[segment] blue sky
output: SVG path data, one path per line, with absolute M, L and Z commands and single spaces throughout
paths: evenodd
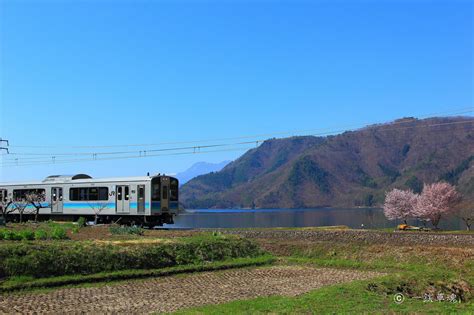
M 473 1 L 150 1 L 53 1 L 3 0 L 0 4 L 0 81 L 0 136 L 10 140 L 10 152 L 27 153 L 99 152 L 143 149 L 138 147 L 104 148 L 68 148 L 60 146 L 87 146 L 190 141 L 292 131 L 331 128 L 369 122 L 387 121 L 404 116 L 419 116 L 473 106 Z M 49 174 L 90 173 L 93 177 L 140 175 L 158 172 L 176 173 L 199 161 L 217 162 L 238 157 L 244 150 L 195 155 L 165 156 L 151 158 L 13 167 L 0 167 L 0 180 L 40 179 Z M 59 146 L 55 148 L 28 148 L 19 146 Z

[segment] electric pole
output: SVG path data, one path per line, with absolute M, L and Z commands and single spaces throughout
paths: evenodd
M 5 139 L 0 138 L 0 151 L 3 150 L 4 150 L 8 153 L 6 154 L 9 154 L 9 148 L 8 150 L 9 142 L 9 141 Z M 5 147 L 1 145 L 3 144 L 1 143 L 5 143 L 6 145 Z

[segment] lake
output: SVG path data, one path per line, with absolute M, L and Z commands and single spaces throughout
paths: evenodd
M 351 228 L 363 228 L 367 229 L 376 228 L 391 228 L 403 222 L 399 221 L 390 221 L 386 219 L 381 208 L 319 208 L 315 209 L 257 209 L 253 210 L 231 209 L 211 209 L 189 210 L 179 214 L 175 219 L 175 225 L 166 225 L 163 227 L 176 228 L 240 228 L 263 227 L 300 227 L 346 225 Z M 465 226 L 460 219 L 452 217 L 448 219 L 443 218 L 439 226 L 443 229 L 450 229 L 454 230 L 465 229 Z M 408 223 L 422 227 L 422 222 L 414 220 Z

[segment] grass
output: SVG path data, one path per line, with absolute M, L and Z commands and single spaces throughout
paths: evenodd
M 179 274 L 230 269 L 233 268 L 240 268 L 252 266 L 259 266 L 273 263 L 276 259 L 270 255 L 261 255 L 263 256 L 248 258 L 238 258 L 221 261 L 207 263 L 193 264 L 156 269 L 152 269 L 126 270 L 114 272 L 106 272 L 89 275 L 74 275 L 36 279 L 32 277 L 27 277 L 23 276 L 17 277 L 13 277 L 0 284 L 0 293 L 4 293 L 22 290 L 23 291 L 44 288 L 58 287 L 81 284 L 89 284 L 94 283 L 118 281 L 130 279 L 135 279 L 166 276 Z
M 254 314 L 262 313 L 299 314 L 362 314 L 371 313 L 375 314 L 395 312 L 398 313 L 430 313 L 437 314 L 441 313 L 472 314 L 472 304 L 463 303 L 459 304 L 454 304 L 447 302 L 440 302 L 426 303 L 420 300 L 409 299 L 400 305 L 394 303 L 391 296 L 385 296 L 367 290 L 368 281 L 356 281 L 348 284 L 338 285 L 322 288 L 303 295 L 298 297 L 284 297 L 278 296 L 258 298 L 244 301 L 236 301 L 219 305 L 212 305 L 185 310 L 177 312 L 177 314 Z
M 325 287 L 297 297 L 271 296 L 216 305 L 210 305 L 179 311 L 178 314 L 234 314 L 277 313 L 282 314 L 319 313 L 323 314 L 338 313 L 431 313 L 471 314 L 474 309 L 474 248 L 456 248 L 408 246 L 371 245 L 355 243 L 312 242 L 293 243 L 293 251 L 279 259 L 285 264 L 302 264 L 320 267 L 351 269 L 360 271 L 371 270 L 383 272 L 384 276 L 372 279 Z M 428 292 L 438 293 L 443 292 L 447 297 L 450 292 L 455 292 L 464 300 L 460 303 L 442 302 L 424 302 L 422 297 Z M 402 304 L 396 304 L 393 299 L 395 293 L 402 293 L 406 299 Z
M 184 314 L 287 313 L 450 313 L 472 314 L 474 308 L 474 248 L 460 248 L 445 246 L 400 245 L 370 244 L 356 242 L 259 240 L 271 248 L 280 246 L 278 252 L 280 264 L 300 264 L 318 267 L 350 269 L 361 271 L 369 270 L 383 272 L 384 276 L 372 279 L 325 287 L 297 297 L 273 296 L 200 307 L 179 311 Z M 196 252 L 187 250 L 179 255 L 184 264 L 145 269 L 109 271 L 85 275 L 67 275 L 45 278 L 35 278 L 27 276 L 12 277 L 0 283 L 0 292 L 7 293 L 14 292 L 50 290 L 57 287 L 72 286 L 94 286 L 133 279 L 139 279 L 196 272 L 255 266 L 273 263 L 276 259 L 272 256 L 259 256 L 229 259 L 225 257 L 208 262 L 204 260 L 196 261 L 190 258 Z M 222 247 L 223 240 L 238 240 L 237 236 L 224 234 L 217 231 L 194 234 L 190 236 L 169 237 L 169 232 L 155 233 L 164 236 L 160 239 L 145 236 L 129 235 L 119 235 L 106 241 L 89 241 L 83 243 L 104 246 L 119 246 L 121 250 L 143 246 L 172 246 L 183 244 L 199 246 L 201 254 L 214 250 L 217 244 Z M 459 304 L 444 302 L 425 303 L 420 298 L 427 292 L 454 292 L 458 292 L 465 299 Z M 47 240 L 11 243 L 7 241 L 0 243 L 18 246 L 30 243 L 35 246 L 52 243 L 73 247 L 78 241 L 56 241 Z M 393 301 L 393 295 L 398 292 L 403 293 L 407 298 L 400 306 Z M 304 228 L 301 230 L 337 230 L 348 229 L 342 225 L 332 227 Z M 431 233 L 467 234 L 465 231 L 432 231 Z M 72 224 L 61 225 L 68 229 L 75 228 Z M 406 231 L 401 233 L 425 233 L 427 232 Z M 49 227 L 54 228 L 55 223 L 47 223 Z M 393 229 L 382 231 L 391 234 Z M 114 238 L 121 236 L 126 238 Z

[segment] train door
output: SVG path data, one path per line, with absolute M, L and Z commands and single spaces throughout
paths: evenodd
M 130 199 L 130 195 L 129 186 L 125 185 L 118 185 L 120 186 L 116 186 L 116 212 L 123 213 L 128 213 L 129 211 Z
M 161 179 L 161 210 L 164 211 L 169 211 L 169 192 L 170 178 L 168 177 L 164 177 L 164 175 Z
M 137 188 L 137 213 L 140 214 L 144 214 L 145 212 L 145 185 L 138 185 Z
M 52 213 L 62 213 L 63 211 L 63 189 L 60 187 L 52 187 L 51 190 L 51 208 Z
M 6 202 L 7 200 L 7 190 L 5 189 L 0 189 L 0 202 Z

